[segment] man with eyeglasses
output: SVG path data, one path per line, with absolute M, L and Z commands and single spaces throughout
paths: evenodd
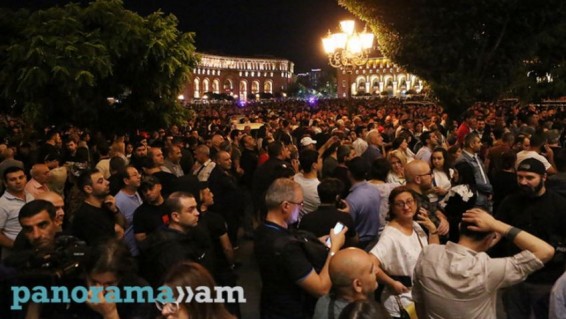
M 442 212 L 436 203 L 432 203 L 427 195 L 432 190 L 433 184 L 433 178 L 432 171 L 429 164 L 424 161 L 416 159 L 406 164 L 405 169 L 406 186 L 415 192 L 420 206 L 429 212 L 429 216 L 433 222 L 437 225 L 438 229 L 439 235 L 446 235 L 449 230 L 449 225 L 445 215 Z
M 300 319 L 312 316 L 314 309 L 314 299 L 327 294 L 332 286 L 328 270 L 330 258 L 344 245 L 346 226 L 338 235 L 330 231 L 331 246 L 322 269 L 317 273 L 303 246 L 288 229 L 289 225 L 297 221 L 303 201 L 301 186 L 289 179 L 281 178 L 274 181 L 267 190 L 265 200 L 268 211 L 265 221 L 257 230 L 255 236 L 255 254 L 259 267 L 262 280 L 261 302 L 260 306 L 262 319 Z

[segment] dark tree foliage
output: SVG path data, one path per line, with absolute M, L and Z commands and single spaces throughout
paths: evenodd
M 151 128 L 168 124 L 180 120 L 186 113 L 177 100 L 178 95 L 196 64 L 194 34 L 180 32 L 177 28 L 177 18 L 157 12 L 144 17 L 125 9 L 120 0 L 98 0 L 86 6 L 72 4 L 31 12 L 21 10 L 16 12 L 2 11 L 0 25 L 0 92 L 6 104 L 14 101 L 26 119 L 37 125 L 70 123 L 107 129 L 128 129 L 142 126 Z M 113 97 L 120 102 L 110 104 L 107 97 Z
M 536 1 L 520 0 L 339 0 L 339 3 L 368 23 L 378 38 L 379 47 L 385 55 L 403 67 L 427 81 L 437 97 L 452 117 L 456 117 L 475 101 L 495 99 L 505 94 L 515 94 L 532 99 L 548 96 L 564 95 L 564 77 L 565 45 L 563 40 L 566 34 L 566 2 L 559 0 Z M 552 82 L 540 80 L 548 74 L 552 75 Z

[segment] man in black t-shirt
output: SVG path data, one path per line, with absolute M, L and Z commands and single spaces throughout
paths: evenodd
M 269 159 L 255 170 L 252 182 L 252 196 L 256 212 L 259 212 L 259 219 L 263 219 L 266 211 L 264 201 L 266 188 L 267 189 L 276 178 L 276 173 L 282 169 L 291 168 L 290 164 L 288 161 L 290 157 L 290 152 L 287 146 L 278 141 L 269 143 L 268 149 Z
M 188 260 L 200 263 L 211 272 L 214 270 L 214 257 L 211 253 L 211 246 L 210 239 L 206 233 L 201 228 L 197 227 L 200 214 L 198 210 L 196 201 L 194 195 L 183 192 L 173 192 L 165 202 L 169 212 L 169 223 L 168 227 L 161 228 L 155 231 L 142 242 L 140 243 L 141 257 L 140 267 L 144 276 L 153 286 L 157 286 L 161 284 L 164 276 L 171 266 L 182 261 Z
M 237 237 L 238 231 L 240 224 L 240 219 L 243 213 L 244 208 L 243 198 L 243 194 L 238 184 L 237 178 L 230 173 L 232 165 L 231 156 L 228 152 L 222 151 L 217 151 L 215 161 L 216 165 L 212 171 L 208 180 L 208 185 L 215 196 L 215 200 L 212 209 L 220 214 L 226 220 L 228 227 L 228 233 L 230 240 L 234 246 L 238 246 Z
M 134 212 L 133 225 L 135 237 L 138 242 L 145 240 L 148 235 L 161 227 L 167 226 L 169 222 L 168 210 L 165 204 L 165 201 L 161 193 L 162 187 L 161 183 L 157 177 L 151 175 L 143 177 L 139 190 L 145 199 L 142 205 L 137 208 Z
M 234 251 L 228 233 L 228 229 L 226 221 L 221 215 L 208 210 L 214 203 L 214 195 L 208 187 L 207 183 L 201 183 L 199 206 L 200 212 L 198 226 L 208 233 L 212 246 L 211 252 L 214 256 L 214 269 L 212 273 L 218 286 L 237 287 L 236 274 L 234 273 L 235 263 Z M 235 301 L 230 303 L 226 303 L 226 307 L 228 311 L 239 318 L 240 314 L 239 304 Z
M 358 240 L 352 217 L 350 214 L 339 211 L 336 207 L 336 200 L 343 191 L 344 185 L 338 178 L 328 178 L 321 181 L 317 188 L 318 195 L 320 199 L 321 203 L 317 210 L 305 215 L 301 220 L 298 229 L 305 230 L 311 232 L 319 238 L 328 234 L 328 230 L 332 228 L 339 222 L 347 226 L 349 230 L 346 234 L 346 246 L 354 246 Z
M 317 298 L 328 293 L 331 287 L 331 283 L 328 272 L 329 259 L 343 246 L 346 228 L 337 235 L 330 232 L 331 246 L 327 259 L 320 273 L 316 272 L 303 247 L 295 238 L 288 229 L 288 225 L 296 222 L 303 202 L 303 196 L 301 186 L 287 178 L 281 178 L 274 181 L 267 190 L 265 198 L 266 205 L 268 210 L 265 223 L 258 227 L 255 236 L 255 254 L 258 264 L 262 281 L 261 301 L 260 306 L 261 318 L 302 319 L 314 313 L 314 301 L 312 297 Z
M 95 169 L 85 171 L 79 176 L 78 187 L 85 195 L 85 200 L 73 215 L 71 222 L 71 233 L 91 246 L 100 241 L 115 237 L 120 238 L 124 235 L 125 224 L 125 220 L 115 204 L 115 200 L 113 196 L 109 195 L 109 183 L 104 177 L 102 173 Z
M 45 138 L 45 143 L 40 147 L 37 159 L 39 163 L 44 163 L 46 157 L 55 158 L 60 161 L 62 160 L 61 151 L 62 141 L 60 133 L 54 129 L 52 129 L 46 133 Z
M 537 318 L 548 318 L 549 295 L 553 284 L 563 273 L 565 265 L 565 254 L 560 252 L 565 248 L 566 236 L 566 199 L 551 190 L 546 189 L 545 183 L 547 176 L 546 169 L 543 163 L 533 158 L 529 158 L 522 161 L 517 168 L 517 182 L 520 188 L 519 192 L 507 196 L 500 204 L 497 213 L 496 218 L 504 222 L 526 231 L 547 242 L 554 246 L 556 250 L 555 258 L 547 263 L 544 268 L 531 274 L 524 282 L 509 288 L 503 293 L 503 301 L 508 318 L 529 318 L 532 312 Z M 497 247 L 497 252 L 502 253 L 507 256 L 512 255 L 518 252 L 517 248 L 506 240 L 502 240 Z

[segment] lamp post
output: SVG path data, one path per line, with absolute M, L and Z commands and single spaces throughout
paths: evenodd
M 373 46 L 374 34 L 366 32 L 366 29 L 360 33 L 355 31 L 355 21 L 351 20 L 340 21 L 340 26 L 341 32 L 335 33 L 328 31 L 328 35 L 322 39 L 324 51 L 328 56 L 330 65 L 335 68 L 346 71 L 348 75 L 347 88 L 347 97 L 351 98 L 350 76 L 355 66 L 364 65 L 368 59 L 368 53 Z

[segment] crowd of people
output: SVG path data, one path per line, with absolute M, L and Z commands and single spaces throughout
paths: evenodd
M 238 286 L 238 251 L 241 240 L 252 240 L 262 283 L 259 313 L 261 318 L 404 318 L 496 318 L 496 299 L 500 292 L 507 318 L 566 318 L 566 153 L 564 149 L 566 109 L 562 106 L 534 105 L 521 106 L 514 101 L 473 104 L 460 120 L 449 119 L 441 107 L 429 101 L 339 99 L 312 101 L 257 102 L 244 105 L 193 105 L 184 124 L 148 131 L 104 133 L 70 125 L 49 127 L 39 133 L 26 126 L 19 117 L 0 116 L 0 176 L 2 180 L 0 203 L 0 290 L 9 294 L 12 284 L 47 285 L 129 286 Z M 124 304 L 108 302 L 73 305 L 54 305 L 31 302 L 20 312 L 9 311 L 9 299 L 1 298 L 0 313 L 1 318 L 69 318 L 76 316 L 99 318 L 231 318 L 242 317 L 238 302 L 203 304 L 192 303 Z M 67 252 L 85 249 L 84 257 L 70 258 Z M 339 222 L 344 227 L 339 231 L 332 230 Z

